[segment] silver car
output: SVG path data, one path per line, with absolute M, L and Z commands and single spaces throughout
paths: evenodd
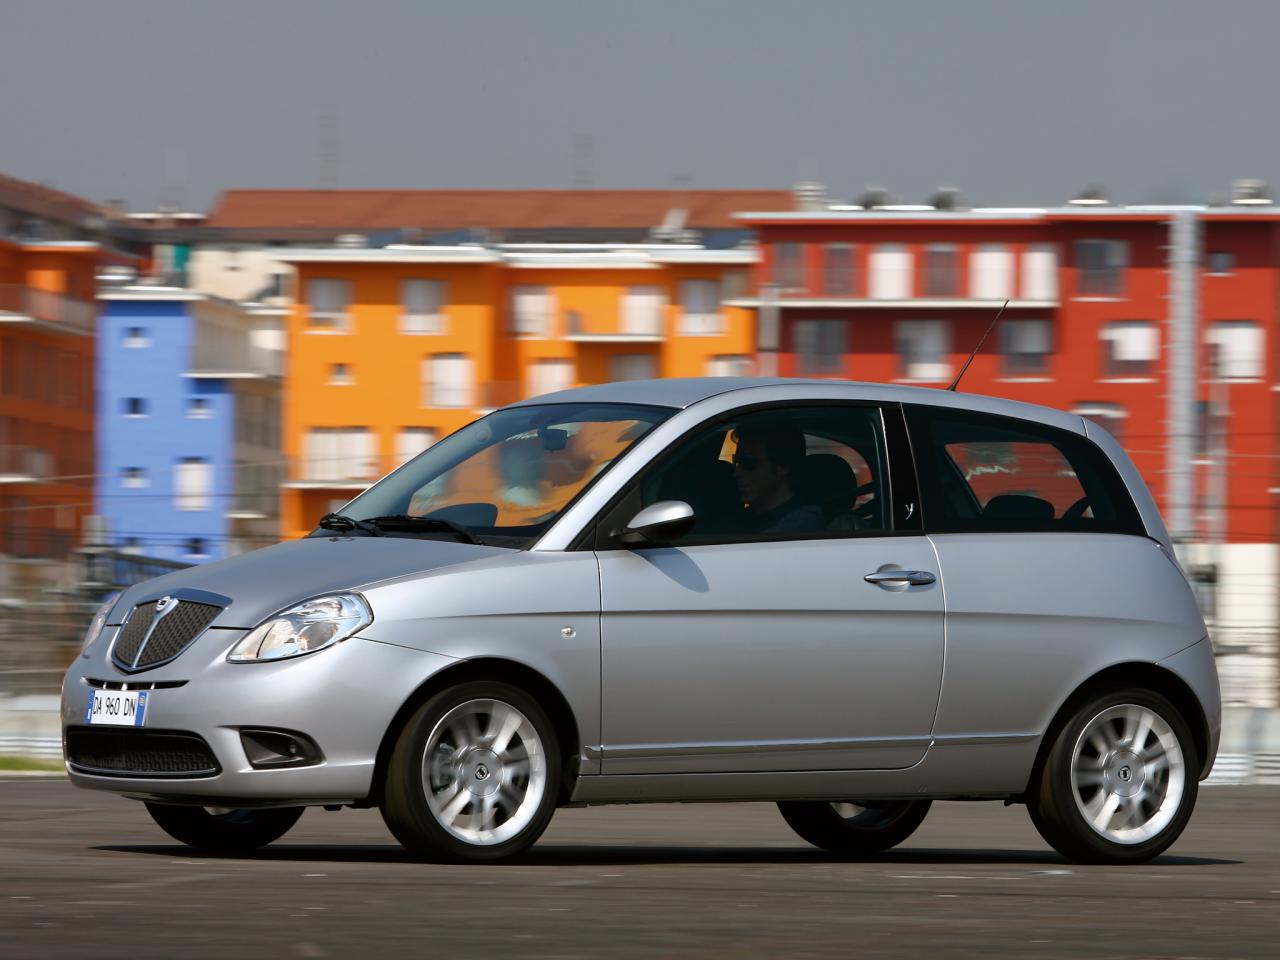
M 1151 495 L 1117 442 L 1094 423 L 1051 409 L 936 390 L 842 382 L 719 378 L 621 383 L 566 391 L 503 408 L 450 435 L 323 520 L 309 537 L 135 585 L 98 614 L 65 681 L 62 702 L 66 764 L 74 784 L 139 799 L 168 834 L 195 847 L 244 851 L 279 839 L 308 807 L 378 806 L 397 840 L 422 857 L 472 861 L 505 860 L 534 844 L 558 806 L 646 801 L 773 801 L 801 838 L 842 856 L 874 855 L 908 838 L 937 799 L 986 799 L 1025 804 L 1044 839 L 1071 860 L 1140 863 L 1164 851 L 1184 829 L 1219 742 L 1220 696 L 1210 640 Z

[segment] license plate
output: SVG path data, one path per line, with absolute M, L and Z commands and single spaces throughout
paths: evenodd
M 148 695 L 148 691 L 124 691 L 93 689 L 86 709 L 85 724 L 98 725 L 143 726 L 144 722 Z

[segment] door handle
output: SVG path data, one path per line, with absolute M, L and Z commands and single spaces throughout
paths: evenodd
M 925 585 L 935 583 L 936 577 L 931 572 L 919 570 L 886 570 L 868 574 L 863 577 L 866 582 L 879 585 L 896 584 Z

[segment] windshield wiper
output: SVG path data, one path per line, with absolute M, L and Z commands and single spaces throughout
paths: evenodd
M 358 520 L 339 513 L 328 513 L 318 521 L 319 528 L 336 531 L 347 532 L 358 530 L 370 536 L 382 536 L 383 532 L 379 527 L 366 520 Z
M 377 527 L 381 533 L 382 528 L 393 527 L 414 531 L 427 532 L 437 531 L 450 533 L 467 543 L 480 545 L 481 541 L 474 536 L 466 527 L 441 518 L 400 514 L 368 518 L 362 522 Z

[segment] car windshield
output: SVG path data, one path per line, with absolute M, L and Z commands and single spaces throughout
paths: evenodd
M 449 537 L 451 525 L 478 542 L 515 547 L 530 546 L 581 492 L 604 473 L 633 443 L 672 413 L 667 409 L 628 404 L 568 403 L 524 406 L 500 410 L 473 423 L 442 440 L 370 488 L 342 509 L 341 516 L 351 520 L 354 530 Z M 408 518 L 430 518 L 448 523 L 414 525 Z

